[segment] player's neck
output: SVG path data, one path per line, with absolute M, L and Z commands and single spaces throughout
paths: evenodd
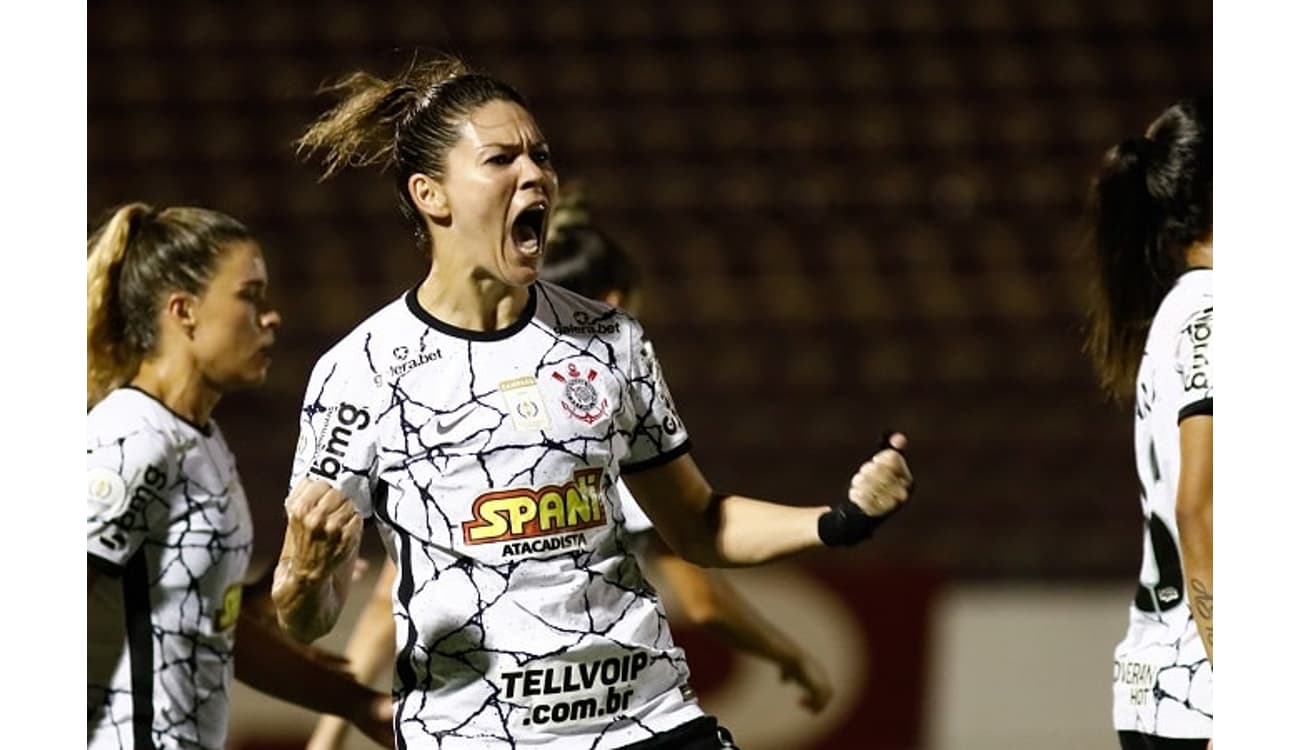
M 1213 268 L 1212 236 L 1202 241 L 1195 243 L 1187 250 L 1186 256 L 1187 268 Z
M 448 264 L 434 261 L 426 278 L 417 291 L 417 299 L 422 307 L 435 318 L 458 328 L 474 331 L 494 331 L 506 328 L 517 321 L 528 303 L 529 293 L 527 287 L 512 287 L 492 278 L 477 277 L 466 269 L 455 268 Z
M 177 415 L 197 426 L 207 427 L 212 413 L 222 394 L 207 384 L 196 368 L 185 363 L 176 362 L 167 358 L 157 358 L 144 361 L 130 384 L 152 396 Z

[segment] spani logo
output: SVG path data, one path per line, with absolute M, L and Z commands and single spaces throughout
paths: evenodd
M 242 598 L 242 584 L 233 584 L 226 589 L 222 598 L 221 607 L 216 616 L 216 628 L 220 631 L 227 631 L 236 624 L 240 613 Z
M 601 499 L 601 469 L 585 469 L 574 472 L 572 481 L 560 486 L 549 485 L 537 490 L 529 488 L 512 489 L 484 494 L 475 500 L 472 507 L 473 519 L 462 524 L 465 544 L 473 545 L 544 536 L 599 526 L 607 522 Z

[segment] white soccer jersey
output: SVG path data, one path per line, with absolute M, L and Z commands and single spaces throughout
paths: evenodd
M 228 690 L 233 668 L 234 627 L 253 542 L 251 517 L 233 457 L 215 423 L 206 432 L 179 417 L 145 392 L 126 386 L 111 393 L 88 413 L 88 562 L 101 572 L 88 596 L 88 748 L 224 748 L 228 719 Z
M 653 530 L 653 522 L 639 505 L 624 483 L 620 480 L 616 485 L 616 489 L 624 514 L 624 525 L 626 532 L 630 535 L 641 534 Z
M 628 550 L 621 503 L 613 488 L 621 473 L 658 465 L 686 453 L 690 444 L 638 323 L 623 312 L 544 282 L 537 282 L 518 321 L 499 332 L 469 332 L 436 320 L 419 306 L 414 290 L 374 314 L 319 360 L 306 393 L 293 482 L 309 474 L 336 484 L 366 517 L 373 515 L 399 571 L 393 594 L 398 643 L 395 670 L 398 748 L 619 748 L 703 716 L 688 686 L 684 653 L 673 645 L 662 606 Z
M 1150 328 L 1138 375 L 1135 411 L 1135 448 L 1146 526 L 1143 561 L 1136 597 L 1131 607 L 1128 634 L 1115 650 L 1113 715 L 1116 728 L 1172 738 L 1210 738 L 1212 713 L 1211 691 L 1212 671 L 1187 600 L 1175 513 L 1180 464 L 1179 423 L 1188 416 L 1212 413 L 1213 388 L 1211 359 L 1213 302 L 1210 269 L 1195 269 L 1184 274 L 1162 302 Z

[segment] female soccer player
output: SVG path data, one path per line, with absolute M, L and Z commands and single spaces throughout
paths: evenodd
M 394 615 L 398 633 L 396 726 L 399 747 L 719 748 L 731 743 L 694 700 L 683 653 L 672 644 L 661 605 L 630 554 L 622 504 L 613 487 L 621 476 L 670 546 L 687 560 L 704 566 L 757 564 L 821 545 L 858 543 L 908 498 L 911 483 L 901 435 L 858 469 L 847 498 L 828 508 L 791 507 L 713 491 L 691 459 L 688 436 L 639 324 L 625 313 L 538 279 L 557 181 L 545 140 L 518 92 L 498 80 L 445 59 L 418 67 L 391 83 L 357 72 L 339 84 L 344 101 L 314 124 L 301 144 L 326 151 L 327 176 L 343 165 L 380 162 L 393 166 L 401 208 L 432 255 L 424 281 L 362 323 L 320 359 L 307 386 L 284 545 L 272 592 L 282 626 L 305 642 L 329 632 L 347 591 L 359 538 L 358 516 L 375 516 L 398 571 Z
M 260 249 L 244 226 L 226 215 L 200 208 L 155 209 L 137 202 L 120 208 L 90 239 L 88 266 L 88 748 L 224 748 L 231 673 L 261 691 L 312 709 L 348 717 L 385 746 L 391 746 L 391 698 L 367 688 L 277 633 L 274 623 L 263 624 L 242 601 L 253 538 L 250 513 L 231 452 L 211 415 L 223 393 L 263 383 L 280 315 L 266 303 L 267 276 Z M 236 634 L 241 658 L 234 658 Z
M 641 565 L 673 590 L 685 618 L 741 651 L 752 653 L 776 664 L 783 680 L 794 680 L 803 691 L 799 702 L 810 711 L 820 712 L 831 698 L 832 690 L 824 668 L 793 639 L 762 616 L 723 577 L 685 561 L 669 549 L 620 480 L 616 485 L 624 516 L 624 526 Z M 610 237 L 591 223 L 584 194 L 567 189 L 552 211 L 541 278 L 592 299 L 601 300 L 635 315 L 641 293 L 640 272 L 632 258 Z M 397 573 L 391 560 L 386 560 L 373 592 L 349 642 L 347 652 L 352 672 L 369 685 L 392 663 L 395 639 L 392 611 L 392 586 Z M 329 715 L 320 719 L 306 750 L 341 750 L 348 730 L 347 722 Z
M 1108 153 L 1092 189 L 1095 266 L 1087 344 L 1105 390 L 1116 400 L 1134 403 L 1135 453 L 1145 525 L 1143 562 L 1127 635 L 1115 650 L 1113 716 L 1123 749 L 1206 748 L 1212 730 L 1213 581 L 1212 494 L 1212 111 L 1210 97 L 1177 102 L 1158 117 L 1142 136 L 1124 141 Z

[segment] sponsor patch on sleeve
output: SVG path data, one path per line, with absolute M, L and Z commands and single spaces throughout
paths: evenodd
M 126 509 L 127 503 L 126 482 L 120 475 L 110 469 L 103 467 L 95 467 L 88 470 L 88 500 L 96 515 L 111 518 L 118 516 Z

